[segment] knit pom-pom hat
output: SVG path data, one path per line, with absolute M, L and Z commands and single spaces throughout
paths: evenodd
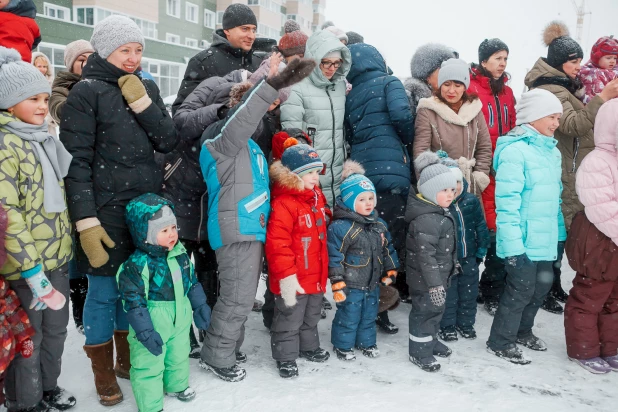
M 568 61 L 583 57 L 583 51 L 580 45 L 573 39 L 570 36 L 569 30 L 565 23 L 558 21 L 551 21 L 546 27 L 543 32 L 543 43 L 548 46 L 547 63 L 554 68 L 560 69 L 562 65 Z
M 300 144 L 295 138 L 289 137 L 283 144 L 284 151 L 281 160 L 282 165 L 289 169 L 300 177 L 315 170 L 322 172 L 324 169 L 324 164 L 315 150 L 311 146 L 304 144 Z
M 418 182 L 418 189 L 422 196 L 427 200 L 437 205 L 437 195 L 439 192 L 449 188 L 456 190 L 457 186 L 457 181 L 455 176 L 448 167 L 440 163 L 440 159 L 436 153 L 427 151 L 422 153 L 415 159 L 414 164 L 416 170 L 420 175 Z
M 41 93 L 46 93 L 51 95 L 51 87 L 48 81 L 36 67 L 23 61 L 18 51 L 0 46 L 0 110 L 5 110 L 31 97 Z
M 365 171 L 363 167 L 358 163 L 348 159 L 344 164 L 342 175 L 343 182 L 340 187 L 342 201 L 346 207 L 353 211 L 355 210 L 355 202 L 360 195 L 365 192 L 372 192 L 374 195 L 374 205 L 377 205 L 377 197 L 375 188 L 372 182 L 364 175 Z
M 284 57 L 288 57 L 305 53 L 306 44 L 308 39 L 308 35 L 302 32 L 299 24 L 293 20 L 287 20 L 284 26 L 284 36 L 279 40 L 278 49 Z

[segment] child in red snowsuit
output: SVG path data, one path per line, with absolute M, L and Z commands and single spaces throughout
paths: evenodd
M 36 6 L 32 0 L 0 0 L 0 27 L 0 45 L 9 48 L 16 49 L 20 54 L 23 61 L 30 63 L 32 50 L 36 48 L 41 40 L 41 35 L 39 27 L 35 21 L 36 11 Z
M 608 83 L 618 77 L 617 65 L 618 51 L 618 40 L 611 37 L 600 37 L 591 49 L 591 56 L 589 62 L 582 67 L 578 76 L 585 88 L 585 94 L 581 99 L 585 105 L 595 96 L 600 93 Z

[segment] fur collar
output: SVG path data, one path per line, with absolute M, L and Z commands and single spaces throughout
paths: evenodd
M 437 113 L 445 122 L 461 126 L 465 126 L 476 117 L 482 109 L 482 104 L 479 98 L 471 102 L 465 102 L 460 108 L 459 113 L 455 113 L 451 108 L 434 96 L 428 98 L 424 98 L 419 101 L 417 111 L 423 108 L 431 110 Z
M 430 97 L 432 92 L 429 86 L 425 83 L 420 80 L 411 77 L 405 80 L 404 83 L 405 90 L 418 102 L 422 98 Z
M 304 184 L 301 178 L 296 174 L 286 167 L 282 165 L 281 161 L 277 161 L 273 162 L 269 169 L 269 174 L 272 181 L 280 186 L 285 189 L 296 191 L 304 192 Z

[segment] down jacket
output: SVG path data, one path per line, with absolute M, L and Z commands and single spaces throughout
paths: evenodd
M 0 276 L 0 376 L 4 373 L 15 356 L 20 352 L 22 342 L 34 336 L 35 332 L 30 322 L 27 314 L 21 306 L 20 300 L 15 292 L 9 287 L 9 283 Z M 3 234 L 2 228 L 0 226 L 0 234 Z M 0 261 L 0 266 L 2 265 L 2 261 Z
M 415 189 L 412 185 L 409 192 L 405 218 L 409 225 L 406 243 L 407 254 L 406 261 L 406 279 L 411 291 L 426 292 L 432 288 L 440 286 L 448 287 L 451 276 L 455 275 L 457 267 L 456 221 L 448 210 L 426 200 L 421 195 L 416 193 Z
M 596 117 L 594 135 L 596 148 L 584 158 L 577 172 L 576 179 L 576 189 L 579 199 L 585 208 L 585 212 L 587 219 L 618 246 L 618 133 L 618 99 L 611 99 L 600 108 Z
M 505 84 L 502 93 L 498 95 L 493 93 L 490 86 L 490 80 L 487 76 L 482 75 L 478 68 L 473 66 L 471 70 L 471 79 L 468 93 L 476 93 L 481 101 L 482 105 L 482 110 L 489 131 L 492 147 L 492 155 L 495 150 L 497 139 L 501 136 L 507 133 L 516 126 L 515 98 L 512 89 Z M 492 168 L 490 175 L 490 182 L 486 189 L 482 194 L 483 207 L 488 228 L 493 231 L 496 231 L 495 192 L 495 173 Z
M 346 91 L 345 78 L 351 67 L 351 52 L 333 34 L 326 30 L 312 34 L 306 45 L 305 58 L 315 59 L 318 65 L 309 77 L 293 86 L 289 98 L 281 107 L 281 119 L 282 129 L 296 128 L 305 131 L 313 141 L 313 145 L 323 162 L 327 164 L 326 175 L 319 177 L 322 189 L 329 205 L 333 206 L 335 198 L 339 195 L 339 189 L 345 156 L 345 149 L 343 125 L 345 111 Z M 332 51 L 341 51 L 343 63 L 331 80 L 326 79 L 319 66 L 322 58 Z
M 351 210 L 345 206 L 339 196 L 332 221 L 328 229 L 329 277 L 332 285 L 343 280 L 348 288 L 373 291 L 379 283 L 382 277 L 387 271 L 399 269 L 399 262 L 386 223 L 379 217 L 375 209 L 369 217 L 363 216 Z
M 597 112 L 605 101 L 599 96 L 595 96 L 586 106 L 568 88 L 573 84 L 566 74 L 550 66 L 543 58 L 539 58 L 530 72 L 526 75 L 525 83 L 530 89 L 538 87 L 550 91 L 562 102 L 563 112 L 559 127 L 556 131 L 554 137 L 558 142 L 557 147 L 562 155 L 562 182 L 563 186 L 562 199 L 562 207 L 567 231 L 575 213 L 584 209 L 577 196 L 575 185 L 576 173 L 584 157 L 594 149 L 594 134 L 593 129 Z
M 270 166 L 270 176 L 273 182 L 272 189 L 271 213 L 268 222 L 265 253 L 268 264 L 270 290 L 275 294 L 280 294 L 280 280 L 295 274 L 301 286 L 307 294 L 324 293 L 326 289 L 328 274 L 327 225 L 330 215 L 324 195 L 317 186 L 312 190 L 305 189 L 301 179 L 278 161 Z
M 75 84 L 81 80 L 81 76 L 67 71 L 61 71 L 57 73 L 52 85 L 52 93 L 49 100 L 49 114 L 56 123 L 60 124 L 61 112 L 71 90 Z
M 502 258 L 517 256 L 525 253 L 531 261 L 555 261 L 557 257 L 558 242 L 566 240 L 566 233 L 561 206 L 561 158 L 556 139 L 542 135 L 528 125 L 522 125 L 512 130 L 506 135 L 499 138 L 493 162 L 496 171 L 497 255 Z
M 387 74 L 387 65 L 380 53 L 372 46 L 365 44 L 356 44 L 349 47 L 350 51 L 354 57 L 350 71 L 347 78 L 353 87 L 346 100 L 345 120 L 346 138 L 351 147 L 350 158 L 360 163 L 365 170 L 365 174 L 373 183 L 378 193 L 407 194 L 410 184 L 410 159 L 405 145 L 413 143 L 414 124 L 404 87 L 399 79 Z
M 462 192 L 453 202 L 449 208 L 450 213 L 455 219 L 457 223 L 457 232 L 458 258 L 462 259 L 470 257 L 484 258 L 490 245 L 490 237 L 480 201 L 477 197 L 467 192 L 467 183 L 465 179 Z

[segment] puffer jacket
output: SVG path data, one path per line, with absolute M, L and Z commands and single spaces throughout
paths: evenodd
M 44 189 L 42 168 L 35 151 L 30 143 L 7 131 L 2 127 L 10 122 L 19 120 L 5 111 L 0 111 L 0 202 L 7 213 L 9 224 L 6 235 L 7 262 L 0 268 L 0 274 L 10 280 L 19 279 L 22 272 L 41 264 L 44 271 L 54 270 L 67 263 L 72 257 L 71 225 L 68 210 L 58 213 L 47 213 L 43 207 Z M 64 191 L 64 183 L 61 179 L 59 183 Z
M 483 212 L 481 204 L 477 197 L 467 192 L 467 187 L 468 183 L 465 179 L 462 192 L 453 202 L 448 209 L 457 223 L 458 258 L 461 259 L 471 257 L 484 258 L 490 245 L 490 236 Z
M 471 102 L 464 102 L 457 114 L 451 108 L 437 98 L 433 96 L 419 101 L 415 126 L 415 135 L 413 155 L 415 158 L 424 151 L 429 150 L 435 152 L 439 150 L 445 151 L 451 158 L 459 162 L 465 177 L 469 180 L 471 192 L 479 196 L 489 182 L 489 178 L 492 155 L 491 140 L 485 119 L 482 113 L 482 104 L 479 98 Z M 474 165 L 471 169 L 466 165 L 462 166 L 462 157 L 470 161 L 474 160 Z
M 34 329 L 31 325 L 26 312 L 21 306 L 20 300 L 15 292 L 9 288 L 9 284 L 0 275 L 0 376 L 4 373 L 13 359 L 20 352 L 21 343 L 35 335 Z
M 456 274 L 458 253 L 456 237 L 456 221 L 448 210 L 426 200 L 411 186 L 408 197 L 405 219 L 409 226 L 406 242 L 407 255 L 406 260 L 406 279 L 410 289 L 419 292 L 426 292 L 435 287 L 442 286 L 447 287 L 452 276 Z
M 37 47 L 41 40 L 41 35 L 39 27 L 33 18 L 26 17 L 6 11 L 0 9 L 0 20 L 3 24 L 0 24 L 0 44 L 5 47 L 16 49 L 20 54 L 23 61 L 30 63 L 33 49 Z
M 340 42 L 333 34 L 326 30 L 312 34 L 306 45 L 305 58 L 315 59 L 318 65 L 308 78 L 293 86 L 288 100 L 281 106 L 281 123 L 283 129 L 296 128 L 305 131 L 313 141 L 314 146 L 320 157 L 328 166 L 325 175 L 320 177 L 321 186 L 328 203 L 332 206 L 339 190 L 345 157 L 345 147 L 343 125 L 345 111 L 346 91 L 345 78 L 350 70 L 352 58 L 349 49 Z M 319 66 L 322 58 L 332 51 L 340 51 L 343 59 L 343 63 L 331 80 L 326 79 Z
M 512 89 L 505 84 L 503 91 L 498 95 L 492 92 L 490 84 L 490 79 L 486 76 L 482 75 L 477 66 L 472 66 L 471 73 L 470 87 L 468 89 L 468 93 L 476 93 L 479 97 L 483 106 L 482 110 L 489 131 L 492 147 L 492 155 L 495 150 L 497 138 L 507 133 L 516 126 L 515 98 Z M 490 175 L 490 183 L 482 194 L 482 199 L 487 225 L 490 230 L 496 231 L 495 192 L 495 173 L 492 168 Z M 505 83 L 509 80 L 505 78 Z
M 594 149 L 594 134 L 593 129 L 597 112 L 605 101 L 599 96 L 594 97 L 586 106 L 569 89 L 573 82 L 564 73 L 550 66 L 543 58 L 539 58 L 532 69 L 527 74 L 525 78 L 525 85 L 532 89 L 538 87 L 550 91 L 562 102 L 563 112 L 559 127 L 556 131 L 554 137 L 558 141 L 557 146 L 562 156 L 562 182 L 563 186 L 562 199 L 562 209 L 567 230 L 575 213 L 584 209 L 577 196 L 575 185 L 576 173 L 584 157 Z
M 576 189 L 579 199 L 585 208 L 585 212 L 587 219 L 618 246 L 618 133 L 618 99 L 611 99 L 600 108 L 596 117 L 594 133 L 595 149 L 584 158 L 576 174 Z
M 278 91 L 263 80 L 246 92 L 240 103 L 230 110 L 225 118 L 209 126 L 202 137 L 203 143 L 200 155 L 201 170 L 207 185 L 208 195 L 208 238 L 212 249 L 216 250 L 222 246 L 245 241 L 266 242 L 266 228 L 270 211 L 270 197 L 269 180 L 266 158 L 257 143 L 251 138 L 270 106 L 278 97 Z
M 147 308 L 147 301 L 175 301 L 173 271 L 179 268 L 185 296 L 193 286 L 198 284 L 191 261 L 184 247 L 179 240 L 170 252 L 166 247 L 146 243 L 148 232 L 148 222 L 164 205 L 173 209 L 173 204 L 162 197 L 148 193 L 135 198 L 127 205 L 125 219 L 133 238 L 133 242 L 136 248 L 129 258 L 119 269 L 117 275 L 119 292 L 124 302 L 124 307 L 127 312 L 137 308 Z
M 274 161 L 269 170 L 272 181 L 272 191 L 271 212 L 268 223 L 265 251 L 268 266 L 270 290 L 275 294 L 280 294 L 280 280 L 295 274 L 301 286 L 307 294 L 324 293 L 326 289 L 328 274 L 327 225 L 330 213 L 324 195 L 317 186 L 312 190 L 305 189 L 301 179 L 278 161 Z
M 60 124 L 61 114 L 62 109 L 68 97 L 69 93 L 75 84 L 81 80 L 81 76 L 75 74 L 67 71 L 59 71 L 54 79 L 52 86 L 52 93 L 49 100 L 49 113 L 50 115 L 56 123 Z
M 375 209 L 369 217 L 363 216 L 347 208 L 339 197 L 336 204 L 333 219 L 328 229 L 329 276 L 332 285 L 343 280 L 348 288 L 373 291 L 379 283 L 382 276 L 388 271 L 399 269 L 399 263 L 398 258 L 393 246 L 386 222 L 379 218 Z
M 351 145 L 350 158 L 360 163 L 366 171 L 365 175 L 372 181 L 378 193 L 407 194 L 410 184 L 410 159 L 405 145 L 413 143 L 414 125 L 404 87 L 399 79 L 387 74 L 387 65 L 381 54 L 372 46 L 365 44 L 356 44 L 349 47 L 354 58 L 347 78 L 353 87 L 346 100 L 345 122 L 347 142 Z
M 178 92 L 177 97 L 172 107 L 172 113 L 175 115 L 180 106 L 184 101 L 202 81 L 211 77 L 222 77 L 235 70 L 244 69 L 252 72 L 258 69 L 265 55 L 259 54 L 254 54 L 256 43 L 254 43 L 254 48 L 247 52 L 240 48 L 234 48 L 227 39 L 222 29 L 217 29 L 213 34 L 213 40 L 209 48 L 198 53 L 189 60 L 186 71 Z
M 517 256 L 525 253 L 531 261 L 556 261 L 558 242 L 566 240 L 566 233 L 562 211 L 560 206 L 562 186 L 561 179 L 561 158 L 556 139 L 542 135 L 528 125 L 522 125 L 514 129 L 506 135 L 499 138 L 493 162 L 496 173 L 497 255 L 502 258 Z
M 585 94 L 580 98 L 584 104 L 588 104 L 596 95 L 601 93 L 607 83 L 617 78 L 618 74 L 615 70 L 605 69 L 598 67 L 591 62 L 589 62 L 580 68 L 581 70 L 578 75 L 579 80 L 581 81 L 585 89 Z

